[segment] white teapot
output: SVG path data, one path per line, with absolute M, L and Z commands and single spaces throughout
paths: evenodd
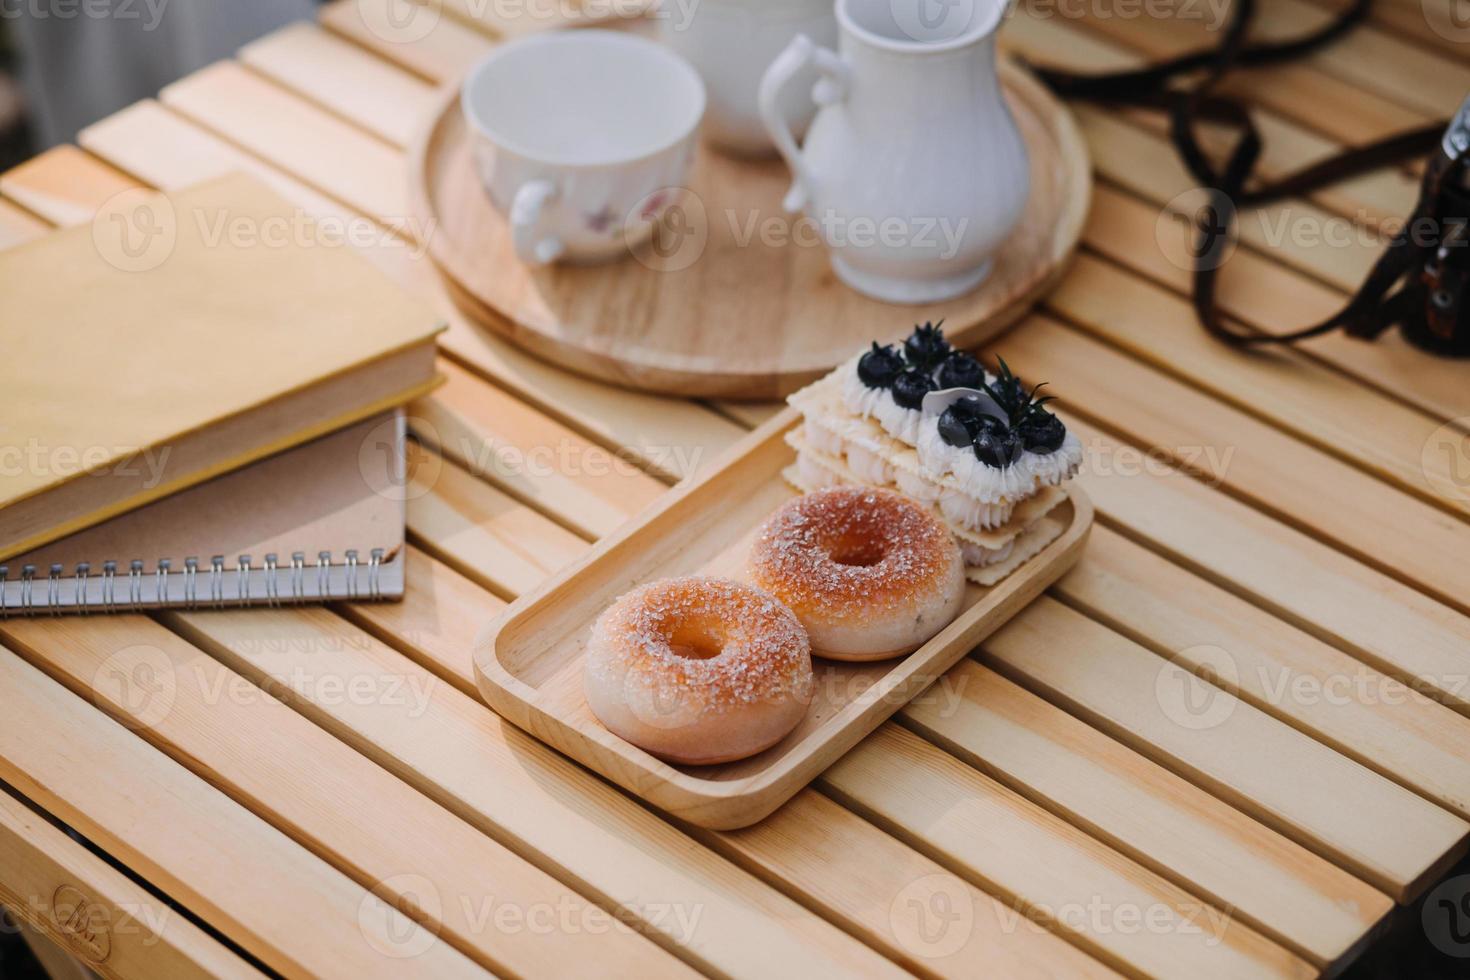
M 776 153 L 759 114 L 757 96 L 763 74 L 773 59 L 800 33 L 822 44 L 836 44 L 837 32 L 832 0 L 664 0 L 659 13 L 663 42 L 694 65 L 704 80 L 710 98 L 703 129 L 710 140 L 724 150 L 743 156 L 772 156 Z M 784 117 L 798 135 L 805 130 L 817 108 L 796 84 L 790 87 L 783 104 Z M 815 70 L 796 79 L 810 87 L 815 81 Z
M 817 224 L 839 278 L 858 291 L 889 303 L 931 303 L 956 297 L 979 287 L 991 270 L 994 255 L 1022 215 L 1029 191 L 1027 148 L 1004 101 L 996 69 L 995 35 L 1005 10 L 1005 0 L 836 0 L 840 54 L 798 35 L 766 70 L 759 99 L 763 122 L 794 175 L 785 205 L 790 212 L 802 211 Z M 812 96 L 821 107 L 800 148 L 786 124 L 781 99 L 783 87 L 811 64 L 821 73 Z

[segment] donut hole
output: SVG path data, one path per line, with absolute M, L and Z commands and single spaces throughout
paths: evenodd
M 870 538 L 851 535 L 844 535 L 834 541 L 829 552 L 830 558 L 835 564 L 852 567 L 871 567 L 883 561 L 886 551 L 881 543 Z
M 671 652 L 677 656 L 693 660 L 707 660 L 719 656 L 724 650 L 726 639 L 721 632 L 703 624 L 691 623 L 677 626 L 669 637 L 669 645 Z

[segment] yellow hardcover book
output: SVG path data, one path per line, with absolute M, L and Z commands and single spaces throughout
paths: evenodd
M 103 210 L 96 220 L 0 254 L 0 561 L 419 397 L 436 385 L 434 337 L 444 326 L 435 314 L 379 274 L 367 262 L 255 178 L 236 173 L 171 195 L 151 194 Z

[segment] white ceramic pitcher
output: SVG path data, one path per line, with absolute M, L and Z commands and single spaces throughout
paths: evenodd
M 1003 99 L 996 68 L 995 38 L 1006 0 L 836 0 L 840 52 L 821 47 L 801 35 L 768 67 L 759 96 L 763 122 L 793 173 L 794 183 L 785 201 L 788 211 L 803 211 L 819 228 L 840 279 L 859 291 L 890 303 L 926 303 L 949 299 L 975 289 L 989 274 L 995 253 L 1023 213 L 1030 185 L 1026 146 Z M 821 72 L 812 97 L 822 107 L 799 148 L 780 111 L 782 89 L 810 64 Z

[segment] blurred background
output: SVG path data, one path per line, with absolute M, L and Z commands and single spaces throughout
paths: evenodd
M 0 0 L 0 170 L 58 143 L 73 141 L 79 129 L 158 90 L 177 78 L 228 55 L 243 44 L 290 21 L 314 16 L 317 0 L 7 0 Z

